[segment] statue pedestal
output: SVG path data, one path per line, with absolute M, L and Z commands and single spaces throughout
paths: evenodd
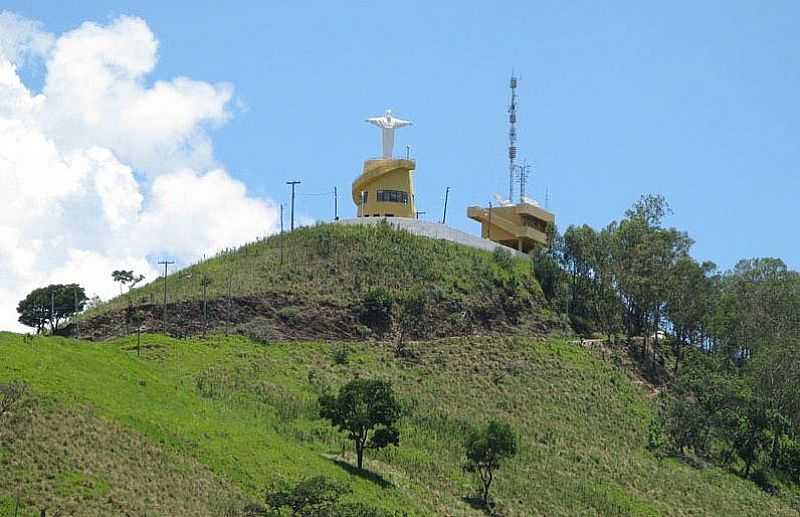
M 408 159 L 376 159 L 378 160 L 365 160 L 362 173 L 352 184 L 352 198 L 357 207 L 357 217 L 399 217 L 416 218 L 415 197 L 412 174 L 415 169 L 415 161 Z

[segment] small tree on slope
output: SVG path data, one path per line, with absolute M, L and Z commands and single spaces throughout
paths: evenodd
M 400 417 L 401 409 L 391 385 L 387 381 L 377 380 L 356 379 L 343 386 L 336 397 L 326 394 L 320 397 L 320 413 L 322 417 L 329 420 L 342 431 L 347 433 L 349 439 L 353 440 L 357 456 L 357 466 L 360 471 L 363 467 L 363 455 L 366 448 L 380 449 L 387 446 L 399 444 L 399 433 L 395 426 Z
M 500 468 L 502 462 L 516 454 L 517 450 L 516 438 L 510 426 L 505 423 L 490 421 L 487 427 L 471 432 L 467 438 L 465 444 L 467 462 L 464 468 L 468 472 L 473 472 L 477 474 L 482 485 L 482 500 L 485 506 L 489 505 L 489 491 L 495 476 L 495 472 Z

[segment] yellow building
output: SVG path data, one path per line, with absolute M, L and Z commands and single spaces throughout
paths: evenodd
M 546 246 L 548 242 L 547 235 L 547 227 L 555 223 L 555 218 L 553 214 L 532 203 L 524 202 L 514 205 L 485 208 L 476 206 L 469 207 L 467 213 L 468 217 L 481 223 L 481 236 L 485 238 L 525 253 L 529 252 L 537 246 Z
M 362 174 L 352 183 L 352 198 L 357 207 L 357 217 L 400 217 L 415 218 L 415 198 L 412 175 L 415 168 L 415 160 L 405 159 L 383 158 L 385 159 L 365 160 Z

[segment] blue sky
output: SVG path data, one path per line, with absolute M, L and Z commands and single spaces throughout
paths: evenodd
M 390 107 L 397 116 L 413 120 L 416 126 L 398 131 L 396 149 L 411 144 L 418 168 L 416 177 L 418 205 L 432 219 L 440 218 L 445 187 L 452 186 L 447 223 L 475 234 L 479 228 L 464 215 L 469 204 L 486 204 L 494 192 L 507 192 L 506 168 L 508 77 L 513 67 L 521 77 L 519 92 L 519 154 L 535 165 L 529 191 L 542 201 L 546 187 L 560 228 L 585 223 L 599 227 L 618 217 L 642 193 L 663 193 L 676 213 L 667 222 L 687 231 L 697 241 L 693 255 L 726 268 L 745 256 L 779 256 L 796 269 L 800 267 L 800 244 L 795 237 L 796 197 L 800 191 L 798 132 L 800 79 L 800 3 L 784 1 L 754 2 L 709 1 L 701 2 L 403 2 L 97 2 L 85 0 L 74 6 L 64 2 L 4 2 L 4 8 L 42 22 L 44 30 L 59 34 L 89 20 L 106 23 L 123 14 L 143 17 L 160 42 L 159 61 L 151 80 L 184 76 L 209 82 L 226 81 L 234 86 L 233 118 L 211 132 L 217 159 L 255 195 L 287 201 L 287 179 L 299 179 L 298 214 L 319 219 L 333 218 L 332 197 L 313 195 L 339 188 L 342 216 L 355 213 L 348 191 L 365 158 L 379 154 L 379 132 L 362 121 Z M 43 72 L 35 66 L 22 71 L 23 80 L 35 89 Z

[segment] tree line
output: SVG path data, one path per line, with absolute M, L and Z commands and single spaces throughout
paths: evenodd
M 623 216 L 599 230 L 586 226 L 571 226 L 562 233 L 550 228 L 550 246 L 533 253 L 535 272 L 549 304 L 567 316 L 575 330 L 584 335 L 600 334 L 612 344 L 624 343 L 649 372 L 661 371 L 669 388 L 661 395 L 658 415 L 650 431 L 651 446 L 661 453 L 675 454 L 726 466 L 774 491 L 785 481 L 800 482 L 800 333 L 800 275 L 778 258 L 753 258 L 741 260 L 730 271 L 720 271 L 714 263 L 696 261 L 690 254 L 693 241 L 686 232 L 663 225 L 670 208 L 663 196 L 644 195 Z

